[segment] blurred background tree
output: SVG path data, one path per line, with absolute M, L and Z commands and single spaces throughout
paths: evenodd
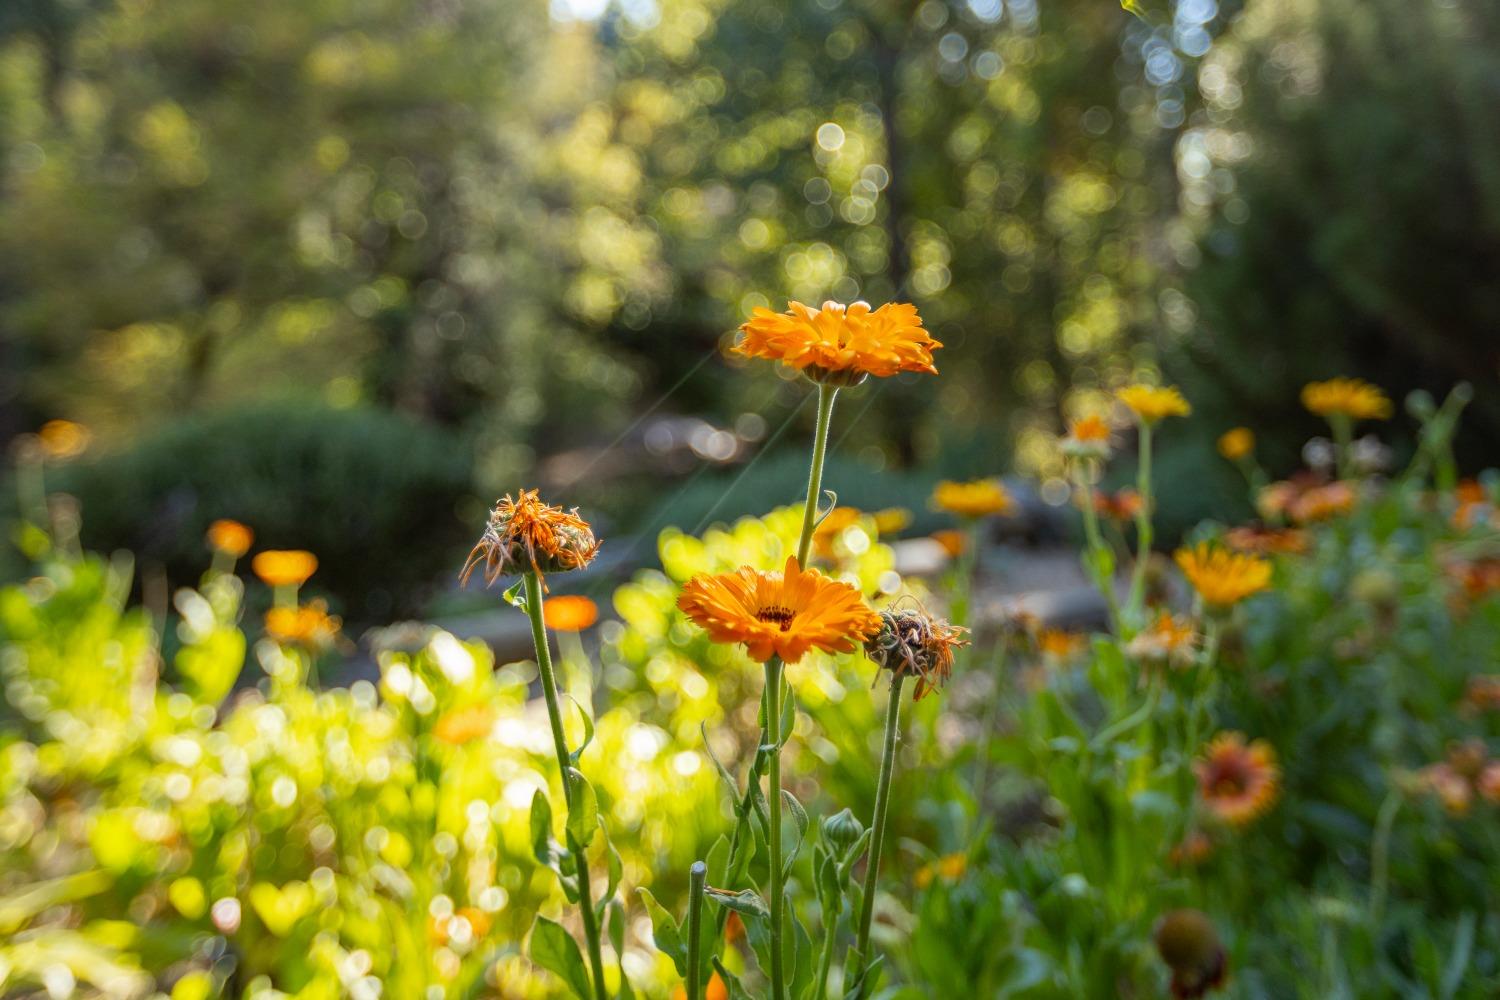
M 942 380 L 867 387 L 848 404 L 870 410 L 839 449 L 845 476 L 883 470 L 918 480 L 1015 468 L 1045 477 L 1064 415 L 1136 369 L 1164 366 L 1209 418 L 1179 442 L 1201 464 L 1218 429 L 1251 422 L 1283 466 L 1313 426 L 1296 414 L 1296 388 L 1309 377 L 1361 373 L 1399 393 L 1473 380 L 1479 400 L 1466 447 L 1473 458 L 1497 435 L 1500 189 L 1496 10 L 1485 1 L 1175 0 L 1133 16 L 1107 0 L 820 0 L 790 7 L 765 0 L 487 0 L 410 4 L 395 0 L 23 0 L 0 11 L 0 436 L 64 415 L 92 426 L 99 457 L 161 448 L 157 430 L 189 413 L 227 416 L 184 424 L 245 455 L 243 476 L 267 475 L 275 442 L 247 442 L 236 414 L 335 407 L 370 428 L 330 437 L 359 444 L 359 461 L 404 465 L 402 448 L 364 445 L 399 425 L 375 419 L 389 410 L 432 431 L 428 448 L 457 454 L 470 482 L 416 522 L 476 521 L 493 494 L 537 480 L 592 508 L 615 532 L 650 531 L 665 517 L 723 517 L 723 483 L 765 453 L 740 503 L 763 508 L 794 497 L 801 461 L 780 460 L 779 435 L 810 419 L 801 387 L 721 357 L 735 326 L 755 304 L 910 297 L 945 343 Z M 98 472 L 97 494 L 140 497 L 140 509 L 84 518 L 94 545 L 133 544 L 162 533 L 163 499 L 109 486 Z M 331 550 L 347 539 L 302 536 L 301 544 Z M 194 485 L 200 520 L 216 501 Z

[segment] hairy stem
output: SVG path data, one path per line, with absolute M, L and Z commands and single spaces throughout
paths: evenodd
M 848 974 L 858 976 L 869 960 L 869 944 L 880 859 L 885 838 L 889 793 L 898 738 L 901 695 L 904 678 L 899 674 L 893 674 L 890 688 L 881 764 L 874 813 L 871 826 L 872 832 L 864 881 L 856 940 L 848 967 Z

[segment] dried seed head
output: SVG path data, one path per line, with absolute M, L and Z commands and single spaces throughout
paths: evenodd
M 881 668 L 891 671 L 894 677 L 914 676 L 918 678 L 914 696 L 915 701 L 943 685 L 951 674 L 955 649 L 969 645 L 961 636 L 968 630 L 931 615 L 919 607 L 895 607 L 880 612 L 881 626 L 879 632 L 865 643 L 866 654 Z
M 542 502 L 536 491 L 520 490 L 515 501 L 507 494 L 494 507 L 483 535 L 471 552 L 462 571 L 461 580 L 466 583 L 473 571 L 481 569 L 486 583 L 491 584 L 509 574 L 531 571 L 542 577 L 547 573 L 578 569 L 588 565 L 596 555 L 599 545 L 589 524 L 579 516 L 576 508 L 570 511 Z
M 1224 983 L 1227 975 L 1227 958 L 1214 925 L 1204 913 L 1194 909 L 1179 909 L 1164 915 L 1156 926 L 1155 941 L 1159 954 L 1172 972 L 1171 984 L 1172 996 L 1186 1000 L 1201 997 Z

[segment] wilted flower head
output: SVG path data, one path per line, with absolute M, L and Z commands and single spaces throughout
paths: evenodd
M 1186 416 L 1191 414 L 1191 406 L 1176 387 L 1160 387 L 1137 383 L 1116 391 L 1116 398 L 1132 411 L 1140 423 L 1152 425 L 1169 416 Z
M 1112 452 L 1111 441 L 1111 428 L 1105 420 L 1096 415 L 1089 415 L 1070 422 L 1068 434 L 1062 439 L 1061 446 L 1063 453 L 1070 458 L 1106 460 Z
M 1206 604 L 1218 608 L 1231 606 L 1269 586 L 1272 573 L 1272 563 L 1258 557 L 1204 542 L 1193 548 L 1183 548 L 1176 552 L 1175 559 L 1179 567 Z
M 757 307 L 741 329 L 743 336 L 733 350 L 741 355 L 778 361 L 802 372 L 815 381 L 837 385 L 855 385 L 867 376 L 886 377 L 903 372 L 938 373 L 933 364 L 932 351 L 943 346 L 926 332 L 914 305 L 892 302 L 875 309 L 860 301 L 846 306 L 829 300 L 818 310 L 793 300 L 784 314 Z
M 943 619 L 930 616 L 923 608 L 902 606 L 887 609 L 879 613 L 879 630 L 865 642 L 866 653 L 874 663 L 898 677 L 915 676 L 914 700 L 919 700 L 928 693 L 942 686 L 951 674 L 956 649 L 968 644 L 962 637 L 966 630 Z
M 1191 618 L 1174 616 L 1168 612 L 1162 612 L 1152 624 L 1134 636 L 1126 646 L 1126 654 L 1137 660 L 1153 664 L 1165 664 L 1181 670 L 1192 665 L 1197 651 L 1198 635 L 1195 626 Z
M 1225 458 L 1236 462 L 1248 457 L 1253 453 L 1255 445 L 1255 436 L 1253 431 L 1246 427 L 1235 427 L 1222 434 L 1217 441 L 1218 452 Z
M 1271 808 L 1279 793 L 1279 773 L 1274 750 L 1262 739 L 1247 744 L 1241 732 L 1226 732 L 1218 735 L 1205 749 L 1203 755 L 1194 765 L 1201 800 L 1208 811 L 1222 821 L 1237 827 L 1245 826 Z
M 1276 554 L 1299 554 L 1307 551 L 1310 544 L 1308 534 L 1302 530 L 1290 528 L 1275 528 L 1260 524 L 1253 524 L 1232 528 L 1225 533 L 1224 540 L 1229 547 L 1241 552 L 1263 555 Z
M 304 550 L 269 550 L 258 553 L 252 560 L 252 570 L 264 583 L 271 587 L 300 586 L 316 571 L 318 564 L 316 556 Z
M 598 621 L 598 608 L 596 603 L 588 597 L 580 595 L 567 595 L 548 598 L 543 602 L 543 617 L 545 625 L 554 631 L 565 632 L 578 632 L 588 629 Z
M 219 519 L 211 523 L 206 533 L 206 540 L 212 549 L 237 559 L 246 554 L 253 543 L 254 533 L 249 527 L 237 521 L 229 519 Z
M 678 598 L 678 607 L 718 643 L 744 643 L 751 658 L 764 662 L 774 655 L 791 664 L 814 648 L 827 652 L 847 652 L 880 629 L 880 617 L 865 605 L 858 591 L 848 584 L 831 579 L 815 569 L 802 570 L 794 557 L 788 557 L 783 572 L 761 572 L 745 566 L 729 574 L 701 574 L 688 581 Z
M 1194 909 L 1179 909 L 1165 914 L 1158 923 L 1154 935 L 1158 953 L 1171 971 L 1171 990 L 1174 997 L 1189 1000 L 1200 997 L 1223 985 L 1227 977 L 1227 957 L 1214 925 L 1204 913 Z
M 537 491 L 522 489 L 514 500 L 507 494 L 494 507 L 483 535 L 471 552 L 461 572 L 461 581 L 466 582 L 474 571 L 482 567 L 484 580 L 491 585 L 504 576 L 518 572 L 535 572 L 540 578 L 549 573 L 579 569 L 589 564 L 597 553 L 599 545 L 589 524 L 580 517 L 576 508 L 570 511 L 542 502 Z
M 1102 491 L 1094 494 L 1094 504 L 1096 513 L 1100 516 L 1114 521 L 1127 522 L 1132 520 L 1140 514 L 1144 507 L 1144 499 L 1135 488 L 1125 487 L 1113 494 Z
M 966 482 L 942 481 L 935 487 L 931 503 L 936 509 L 966 517 L 979 517 L 1011 514 L 1015 508 L 1015 502 L 1003 485 L 996 479 L 983 479 Z
M 1353 510 L 1358 496 L 1356 489 L 1352 484 L 1342 481 L 1337 481 L 1306 489 L 1288 503 L 1286 513 L 1292 520 L 1302 523 L 1313 523 L 1330 519 L 1347 514 Z
M 1301 399 L 1304 407 L 1314 414 L 1325 417 L 1340 416 L 1356 420 L 1365 419 L 1386 420 L 1392 415 L 1392 404 L 1380 388 L 1357 378 L 1335 378 L 1325 381 L 1308 383 L 1302 390 Z

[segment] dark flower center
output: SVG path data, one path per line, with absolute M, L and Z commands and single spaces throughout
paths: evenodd
M 769 606 L 756 612 L 756 617 L 759 621 L 768 623 L 773 622 L 778 623 L 781 632 L 788 631 L 795 616 L 795 612 L 788 608 L 780 606 Z

